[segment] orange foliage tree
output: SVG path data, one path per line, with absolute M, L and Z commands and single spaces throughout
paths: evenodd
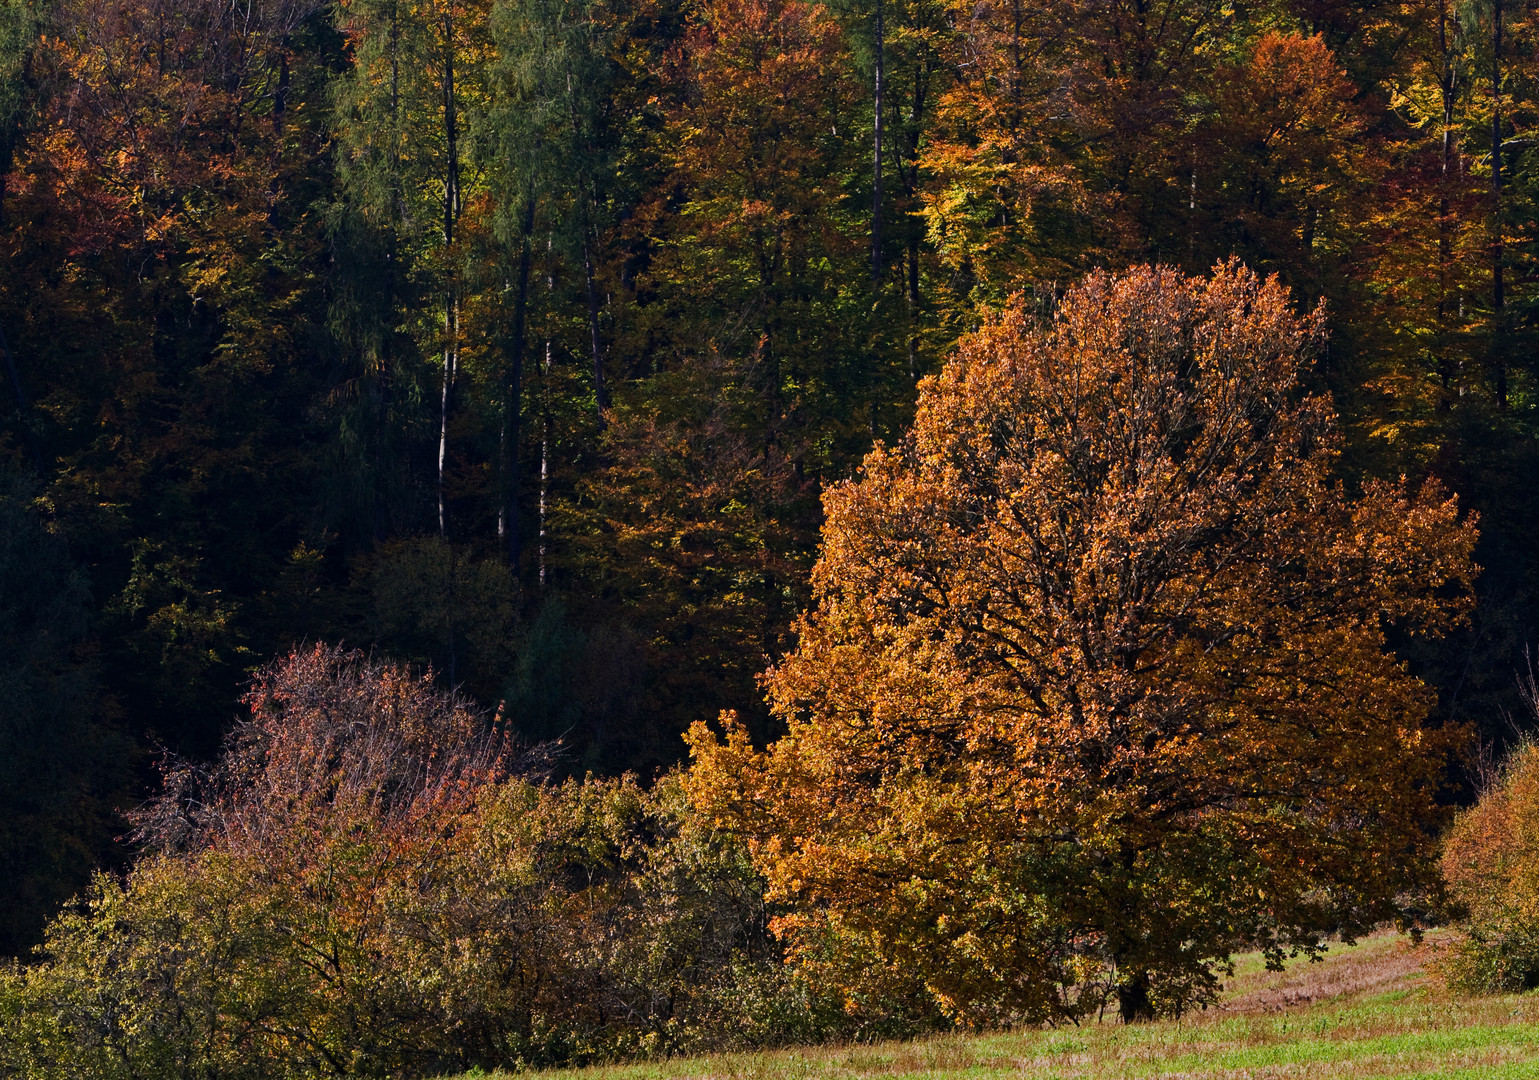
M 852 122 L 847 53 L 839 25 L 822 5 L 794 0 L 711 0 L 696 7 L 682 41 L 670 54 L 665 76 L 682 98 L 667 116 L 665 157 L 671 167 L 667 190 L 680 206 L 679 236 L 666 236 L 656 272 L 664 289 L 667 279 L 706 285 L 710 341 L 753 354 L 760 369 L 757 380 L 773 412 L 796 408 L 808 382 L 817 385 L 827 358 L 807 344 L 811 327 L 826 328 L 830 320 L 821 307 L 834 302 L 834 264 L 851 259 L 863 266 L 860 218 L 841 220 L 841 147 L 833 133 Z M 641 220 L 651 223 L 666 207 L 657 200 L 642 209 Z
M 772 706 L 788 733 L 761 753 L 729 716 L 725 744 L 696 724 L 692 792 L 700 805 L 749 835 L 773 896 L 794 906 L 779 928 L 809 973 L 844 989 L 850 1001 L 921 984 L 943 1010 L 964 1021 L 1073 1018 L 1113 1003 L 1129 1022 L 1211 1000 L 1227 955 L 1259 945 L 1272 961 L 1398 914 L 1397 898 L 1435 875 L 1426 844 L 1438 772 L 1455 733 L 1423 727 L 1433 696 L 1388 650 L 1386 631 L 1436 633 L 1462 616 L 1476 528 L 1438 487 L 1371 483 L 1354 495 L 1332 477 L 1341 444 L 1329 403 L 1299 389 L 1301 367 L 1323 332 L 1323 314 L 1296 316 L 1283 287 L 1230 262 L 1205 279 L 1152 268 L 1092 276 L 1066 294 L 1046 324 L 1019 303 L 966 339 L 942 374 L 923 383 L 915 426 L 898 447 L 873 449 L 859 479 L 827 492 L 824 546 L 797 651 L 766 676 Z
M 1365 109 L 1355 99 L 1358 91 L 1322 37 L 1270 32 L 1261 36 L 1242 62 L 1221 68 L 1214 82 L 1215 113 L 1204 133 L 1201 171 L 1193 164 L 1190 230 L 1197 230 L 1195 207 L 1199 202 L 1225 225 L 1220 238 L 1190 239 L 1192 249 L 1218 247 L 1250 253 L 1248 257 L 1290 271 L 1295 281 L 1319 281 L 1326 267 L 1346 259 L 1361 228 L 1361 199 L 1385 171 L 1381 154 L 1363 138 L 1368 121 Z

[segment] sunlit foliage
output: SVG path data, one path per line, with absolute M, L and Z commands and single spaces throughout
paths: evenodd
M 1316 948 L 1325 932 L 1357 933 L 1399 912 L 1401 899 L 1435 880 L 1425 845 L 1437 821 L 1432 798 L 1451 734 L 1424 728 L 1431 695 L 1385 648 L 1390 628 L 1437 634 L 1462 612 L 1476 530 L 1439 487 L 1373 483 L 1354 495 L 1332 476 L 1341 443 L 1328 402 L 1300 390 L 1299 375 L 1322 331 L 1320 316 L 1296 316 L 1282 286 L 1229 263 L 1203 279 L 1152 269 L 1087 278 L 1044 320 L 1018 304 L 965 340 L 944 372 L 924 384 L 913 434 L 868 456 L 859 479 L 830 490 L 813 608 L 799 623 L 799 647 L 766 676 L 770 699 L 788 734 L 759 754 L 730 717 L 725 744 L 696 724 L 691 789 L 722 821 L 746 832 L 774 896 L 796 905 L 779 925 L 805 969 L 855 994 L 886 981 L 920 983 L 950 1015 L 973 1022 L 1077 1018 L 1113 1000 L 1126 1021 L 1209 1002 L 1229 953 L 1254 942 L 1274 956 Z

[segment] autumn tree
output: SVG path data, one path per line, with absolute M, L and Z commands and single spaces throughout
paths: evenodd
M 1382 158 L 1362 135 L 1367 122 L 1356 99 L 1357 89 L 1321 37 L 1271 32 L 1262 35 L 1243 58 L 1215 73 L 1214 114 L 1196 139 L 1204 144 L 1200 164 L 1192 163 L 1188 219 L 1188 251 L 1207 256 L 1212 248 L 1238 253 L 1257 265 L 1290 273 L 1296 284 L 1316 281 L 1341 260 L 1363 215 L 1354 207 L 1382 169 Z M 1223 222 L 1222 228 L 1207 230 L 1200 222 Z
M 1239 947 L 1261 947 L 1272 961 L 1398 915 L 1397 897 L 1428 883 L 1434 789 L 1452 733 L 1423 727 L 1433 696 L 1388 650 L 1386 632 L 1436 633 L 1461 617 L 1476 530 L 1437 485 L 1370 483 L 1354 493 L 1333 476 L 1341 444 L 1329 403 L 1300 389 L 1303 366 L 1324 335 L 1324 314 L 1295 315 L 1284 288 L 1230 261 L 1205 279 L 1154 267 L 1088 277 L 1042 322 L 1020 301 L 965 340 L 943 373 L 924 382 L 915 426 L 898 446 L 873 450 L 859 479 L 830 489 L 813 608 L 799 621 L 799 649 L 765 676 L 771 702 L 788 733 L 761 753 L 729 719 L 726 743 L 695 726 L 693 790 L 702 804 L 749 835 L 773 896 L 796 905 L 780 928 L 809 972 L 850 992 L 917 978 L 946 1012 L 969 1021 L 1076 1018 L 1111 1001 L 1128 1022 L 1212 1000 L 1225 959 Z
M 511 563 L 517 566 L 522 542 L 520 505 L 522 428 L 529 329 L 541 306 L 551 307 L 558 261 L 577 269 L 586 317 L 582 335 L 590 364 L 593 414 L 601 420 L 607 404 L 600 323 L 599 242 L 609 191 L 605 180 L 615 174 L 614 142 L 606 128 L 612 121 L 613 74 L 609 50 L 617 18 L 600 3 L 570 4 L 533 0 L 500 0 L 492 8 L 491 29 L 496 58 L 492 72 L 491 109 L 481 147 L 494 204 L 500 256 L 497 262 L 505 293 L 511 294 L 505 315 L 500 377 L 502 425 L 499 437 L 499 532 Z M 535 229 L 545 232 L 543 275 L 534 264 Z M 544 288 L 531 285 L 531 272 L 544 279 Z
M 854 374 L 839 370 L 845 326 L 859 309 L 842 308 L 841 269 L 860 280 L 869 274 L 864 214 L 844 216 L 841 185 L 848 149 L 835 135 L 854 120 L 846 45 L 841 29 L 823 5 L 794 0 L 714 0 L 696 7 L 681 41 L 668 57 L 665 76 L 679 97 L 668 116 L 662 155 L 671 168 L 667 186 L 637 215 L 652 221 L 673 201 L 679 216 L 663 237 L 653 263 L 659 286 L 687 298 L 702 335 L 685 343 L 753 357 L 768 419 L 799 412 L 828 417 L 826 394 L 848 409 L 847 385 Z
M 1055 280 L 1082 273 L 1094 261 L 1124 264 L 1158 251 L 1167 259 L 1186 254 L 1169 251 L 1173 232 L 1184 242 L 1196 226 L 1190 208 L 1195 164 L 1193 132 L 1213 109 L 1208 82 L 1222 56 L 1247 37 L 1244 12 L 1199 0 L 1093 3 L 1065 0 L 1033 5 L 1015 0 L 1007 4 L 949 4 L 955 31 L 945 50 L 957 77 L 938 98 L 932 131 L 920 156 L 931 177 L 922 207 L 931 240 L 944 262 L 954 268 L 955 302 L 1000 301 L 1028 278 Z
M 1086 243 L 1084 218 L 1094 199 L 1083 175 L 1076 171 L 1069 148 L 1078 142 L 1075 119 L 1062 92 L 1062 71 L 1077 35 L 1064 26 L 1055 6 L 1014 3 L 952 9 L 956 32 L 945 53 L 958 77 L 938 95 L 932 130 L 917 158 L 930 179 L 923 192 L 923 213 L 931 246 L 952 273 L 952 288 L 963 302 L 974 285 L 998 296 L 1018 285 L 1022 276 L 1065 274 L 1075 246 Z
M 1442 869 L 1455 898 L 1463 904 L 1469 917 L 1465 934 L 1445 963 L 1453 984 L 1477 992 L 1528 990 L 1539 985 L 1539 753 L 1531 740 L 1517 746 L 1475 806 L 1459 814 L 1444 843 Z
M 610 460 L 583 488 L 598 525 L 572 544 L 609 595 L 623 602 L 634 626 L 647 629 L 650 686 L 636 722 L 609 738 L 631 742 L 630 761 L 666 764 L 676 752 L 678 736 L 692 719 L 720 710 L 713 702 L 747 702 L 756 699 L 755 678 L 768 657 L 782 656 L 790 646 L 788 625 L 807 600 L 806 583 L 816 540 L 817 487 L 794 463 L 808 452 L 806 438 L 781 416 L 766 422 L 752 361 L 715 357 L 686 363 L 652 378 L 616 404 L 604 443 Z
M 208 732 L 206 702 L 233 691 L 253 633 L 256 581 L 295 544 L 295 521 L 276 492 L 305 489 L 306 408 L 295 406 L 312 391 L 315 367 L 304 363 L 315 306 L 307 213 L 314 197 L 316 56 L 324 50 L 313 4 L 276 0 L 240 10 L 166 0 L 83 0 L 6 14 L 6 61 L 25 24 L 38 31 L 6 91 L 10 161 L 1 234 L 0 305 L 8 401 L 24 404 L 6 440 L 29 457 L 58 528 L 87 570 L 103 636 L 102 672 L 138 729 L 185 748 Z

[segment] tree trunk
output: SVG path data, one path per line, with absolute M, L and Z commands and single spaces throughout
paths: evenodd
M 1492 144 L 1491 159 L 1492 181 L 1492 282 L 1493 316 L 1491 352 L 1496 384 L 1496 396 L 1499 409 L 1505 411 L 1508 406 L 1507 376 L 1503 336 L 1504 309 L 1503 248 L 1501 153 L 1501 63 L 1503 12 L 1501 0 L 1493 0 L 1493 48 L 1491 82 L 1492 104 Z
M 873 126 L 873 197 L 871 221 L 872 253 L 872 281 L 875 286 L 880 280 L 882 266 L 882 182 L 883 150 L 882 145 L 883 125 L 884 35 L 883 5 L 881 0 L 876 0 L 874 25 L 875 39 L 874 115 Z
M 540 474 L 540 484 L 538 504 L 538 582 L 542 592 L 547 584 L 547 504 L 549 484 L 549 457 L 550 423 L 549 415 L 545 412 L 542 416 L 542 428 Z M 548 365 L 549 346 L 547 342 L 547 363 Z
M 446 306 L 446 335 L 448 339 L 443 351 L 443 366 L 439 441 L 437 460 L 437 482 L 438 524 L 440 537 L 447 540 L 447 516 L 445 478 L 448 434 L 452 392 L 457 360 L 454 338 L 457 334 L 457 307 L 451 291 Z
M 1437 314 L 1438 370 L 1442 391 L 1437 410 L 1445 413 L 1452 408 L 1453 365 L 1449 353 L 1448 327 L 1449 303 L 1449 277 L 1451 262 L 1451 230 L 1449 186 L 1452 180 L 1454 76 L 1447 36 L 1447 0 L 1441 0 L 1439 10 L 1438 36 L 1442 65 L 1440 80 L 1443 131 L 1440 188 L 1438 207 L 1438 299 Z
M 521 538 L 518 508 L 520 480 L 520 451 L 523 361 L 525 349 L 528 290 L 531 256 L 530 242 L 534 217 L 534 195 L 531 189 L 526 196 L 519 236 L 520 247 L 515 296 L 514 321 L 505 389 L 502 444 L 503 454 L 503 493 L 500 518 L 507 557 L 516 574 L 520 556 Z
M 916 215 L 909 213 L 907 224 L 906 249 L 906 293 L 910 330 L 908 338 L 908 363 L 910 380 L 918 381 L 918 322 L 921 305 L 920 276 L 920 253 L 922 238 L 922 227 Z M 923 64 L 917 64 L 914 73 L 914 92 L 908 126 L 906 152 L 907 167 L 899 169 L 899 177 L 903 184 L 905 205 L 911 211 L 917 198 L 919 163 L 918 145 L 920 141 L 926 108 L 927 82 Z
M 544 342 L 543 365 L 541 369 L 541 419 L 542 425 L 540 486 L 538 500 L 538 580 L 542 593 L 547 584 L 547 511 L 549 494 L 550 468 L 551 417 L 549 405 L 549 380 L 553 359 L 552 341 L 547 337 Z M 547 267 L 547 293 L 554 293 L 554 278 L 550 268 L 552 242 L 548 236 L 546 253 Z
M 596 406 L 598 413 L 600 427 L 604 427 L 604 413 L 608 405 L 604 376 L 599 324 L 599 304 L 595 285 L 590 230 L 585 227 L 583 241 L 583 254 L 585 273 Z
M 451 6 L 443 15 L 445 62 L 442 90 L 445 142 L 445 159 L 442 230 L 446 252 L 452 247 L 460 207 L 457 103 L 454 84 L 454 26 Z M 445 475 L 452 391 L 457 369 L 458 339 L 458 298 L 451 270 L 445 295 L 445 340 L 437 476 L 439 537 L 447 538 L 447 518 Z
M 1120 1018 L 1124 1024 L 1130 1024 L 1154 1020 L 1154 1014 L 1150 994 L 1149 978 L 1147 972 L 1138 972 L 1126 981 L 1119 984 L 1117 989 L 1119 1013 Z

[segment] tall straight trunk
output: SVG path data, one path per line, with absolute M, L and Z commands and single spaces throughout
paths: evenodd
M 1497 403 L 1501 410 L 1508 408 L 1508 391 L 1503 328 L 1504 310 L 1503 246 L 1501 152 L 1501 59 L 1503 24 L 1502 0 L 1493 0 L 1493 47 L 1491 81 L 1492 105 L 1492 144 L 1491 159 L 1492 181 L 1492 287 L 1493 309 L 1492 357 L 1495 370 Z
M 528 289 L 531 257 L 530 242 L 534 217 L 534 197 L 532 190 L 527 193 L 520 225 L 519 241 L 520 245 L 515 297 L 514 321 L 505 386 L 502 442 L 503 454 L 503 493 L 500 519 L 504 528 L 504 544 L 509 562 L 516 572 L 519 562 L 521 539 L 518 508 L 520 481 L 520 448 L 522 397 L 522 373 L 525 348 Z
M 594 262 L 592 254 L 591 231 L 585 226 L 583 240 L 583 255 L 585 275 L 596 408 L 601 429 L 604 425 L 604 413 L 608 405 L 604 376 L 602 350 L 599 325 L 599 305 L 594 274 Z
M 872 254 L 872 280 L 874 285 L 880 279 L 882 267 L 882 238 L 883 98 L 885 33 L 882 0 L 876 0 L 874 25 L 875 35 L 874 115 L 873 124 L 873 196 L 871 220 Z
M 904 188 L 905 205 L 911 209 L 917 197 L 919 162 L 918 145 L 921 139 L 927 101 L 927 79 L 924 63 L 915 64 L 913 97 L 908 121 L 905 153 L 906 167 L 899 169 L 899 176 Z M 910 378 L 917 381 L 919 341 L 917 326 L 921 304 L 920 277 L 920 249 L 922 238 L 922 228 L 916 215 L 908 214 L 906 235 L 906 295 L 910 328 L 908 343 L 908 365 Z
M 584 166 L 592 151 L 577 111 L 576 79 L 569 66 L 566 75 L 568 114 L 575 145 L 582 158 L 578 165 L 582 239 L 582 251 L 589 322 L 591 355 L 595 394 L 595 403 L 600 429 L 605 425 L 604 414 L 608 404 L 604 378 L 602 349 L 599 325 L 599 302 L 596 288 L 593 246 L 594 232 L 593 211 L 596 204 L 596 194 L 591 177 Z
M 549 488 L 549 468 L 550 420 L 548 413 L 542 413 L 542 426 L 540 472 L 540 484 L 538 500 L 538 582 L 542 592 L 547 582 L 547 504 Z
M 399 265 L 398 232 L 393 226 L 388 233 L 383 310 L 387 323 L 380 340 L 380 349 L 377 358 L 377 392 L 375 396 L 375 425 L 373 435 L 372 519 L 373 537 L 376 544 L 383 543 L 388 534 L 388 509 L 384 486 L 385 468 L 385 438 L 389 419 L 394 353 L 394 336 L 389 324 L 394 322 L 394 305 L 397 295 L 397 273 Z M 391 3 L 389 44 L 390 66 L 390 122 L 391 128 L 388 208 L 390 213 L 398 213 L 402 205 L 401 180 L 401 161 L 399 141 L 394 135 L 399 126 L 400 106 L 400 4 Z
M 457 351 L 454 341 L 458 330 L 457 307 L 451 291 L 447 302 L 445 316 L 447 341 L 443 351 L 442 385 L 439 441 L 437 459 L 437 484 L 438 524 L 440 537 L 447 540 L 448 530 L 445 478 L 451 398 L 457 365 Z
M 544 342 L 543 364 L 541 368 L 541 449 L 540 484 L 538 500 L 538 582 L 542 592 L 547 585 L 547 514 L 550 479 L 551 416 L 549 406 L 549 381 L 553 359 L 553 344 L 547 337 Z M 549 270 L 551 262 L 552 240 L 548 236 L 546 250 L 547 278 L 547 293 L 554 293 L 554 276 Z
M 1448 324 L 1450 297 L 1449 281 L 1452 253 L 1452 224 L 1450 214 L 1449 185 L 1452 181 L 1454 76 L 1447 32 L 1448 0 L 1440 0 L 1438 20 L 1438 38 L 1442 65 L 1440 88 L 1442 111 L 1442 155 L 1438 207 L 1438 298 L 1437 311 L 1438 371 L 1443 393 L 1437 406 L 1440 412 L 1452 408 L 1453 363 L 1449 355 Z
M 446 158 L 444 176 L 442 233 L 446 253 L 454 243 L 456 225 L 460 210 L 460 192 L 457 103 L 454 82 L 454 63 L 455 55 L 453 9 L 451 5 L 443 15 L 444 45 L 444 74 L 442 94 Z M 448 525 L 445 486 L 445 475 L 452 394 L 457 368 L 459 325 L 459 301 L 451 270 L 445 292 L 445 335 L 437 473 L 438 520 L 440 538 L 448 538 Z

